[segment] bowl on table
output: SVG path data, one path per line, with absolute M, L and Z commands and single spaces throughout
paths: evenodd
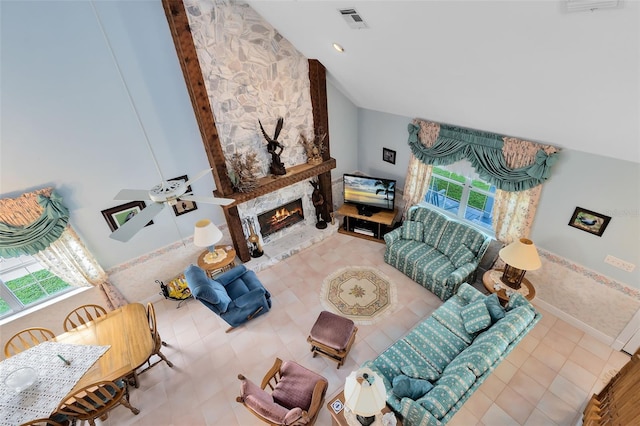
M 37 380 L 37 372 L 34 368 L 30 367 L 21 367 L 12 372 L 5 378 L 4 383 L 7 387 L 17 393 L 21 392 L 31 387 Z

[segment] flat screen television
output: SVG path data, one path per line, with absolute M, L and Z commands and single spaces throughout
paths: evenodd
M 355 175 L 347 174 L 343 174 L 343 188 L 344 202 L 355 205 L 358 209 L 359 214 L 365 216 L 369 216 L 382 210 L 388 210 L 392 211 L 394 209 L 396 181 L 391 179 Z

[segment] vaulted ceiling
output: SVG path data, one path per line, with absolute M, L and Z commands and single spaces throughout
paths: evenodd
M 640 10 L 638 2 L 626 1 L 618 8 L 568 13 L 561 0 L 537 1 L 278 1 L 248 0 L 249 4 L 307 57 L 320 60 L 327 68 L 330 80 L 359 107 L 410 117 L 416 117 L 514 136 L 596 154 L 640 163 Z M 366 24 L 367 29 L 352 29 L 338 10 L 354 8 Z M 342 45 L 345 52 L 339 53 L 332 46 L 333 42 Z

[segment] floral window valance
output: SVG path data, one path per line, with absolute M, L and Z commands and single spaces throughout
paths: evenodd
M 512 192 L 526 190 L 542 184 L 550 175 L 550 169 L 557 160 L 558 151 L 555 147 L 470 129 L 420 120 L 416 120 L 408 125 L 409 137 L 408 143 L 414 156 L 425 164 L 440 166 L 445 166 L 466 158 L 482 179 L 494 185 L 499 189 Z
M 35 254 L 46 248 L 60 237 L 67 226 L 69 219 L 68 209 L 63 205 L 61 198 L 51 187 L 25 194 L 15 199 L 0 199 L 0 256 L 7 258 Z

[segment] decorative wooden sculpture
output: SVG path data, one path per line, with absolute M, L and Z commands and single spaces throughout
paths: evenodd
M 320 189 L 319 182 L 315 180 L 311 180 L 310 182 L 314 189 L 312 196 L 312 202 L 315 208 L 316 218 L 316 229 L 323 229 L 327 228 L 327 222 L 323 219 L 326 215 L 325 211 L 326 209 L 326 205 L 324 197 Z
M 300 134 L 299 138 L 299 142 L 305 149 L 307 157 L 307 162 L 310 164 L 319 164 L 323 162 L 322 154 L 327 150 L 324 140 L 325 141 L 327 134 L 322 132 L 320 135 L 313 135 L 313 137 L 309 138 L 304 134 Z
M 249 230 L 249 237 L 247 241 L 250 243 L 250 253 L 251 257 L 256 258 L 261 257 L 264 253 L 261 245 L 259 236 L 255 232 L 251 219 L 247 219 L 247 223 Z
M 270 170 L 273 175 L 286 175 L 286 170 L 280 158 L 280 155 L 285 147 L 277 140 L 283 126 L 283 117 L 278 118 L 278 119 L 273 138 L 270 138 L 266 133 L 259 119 L 260 128 L 264 137 L 267 142 L 267 150 L 271 155 L 272 159 L 271 160 Z

